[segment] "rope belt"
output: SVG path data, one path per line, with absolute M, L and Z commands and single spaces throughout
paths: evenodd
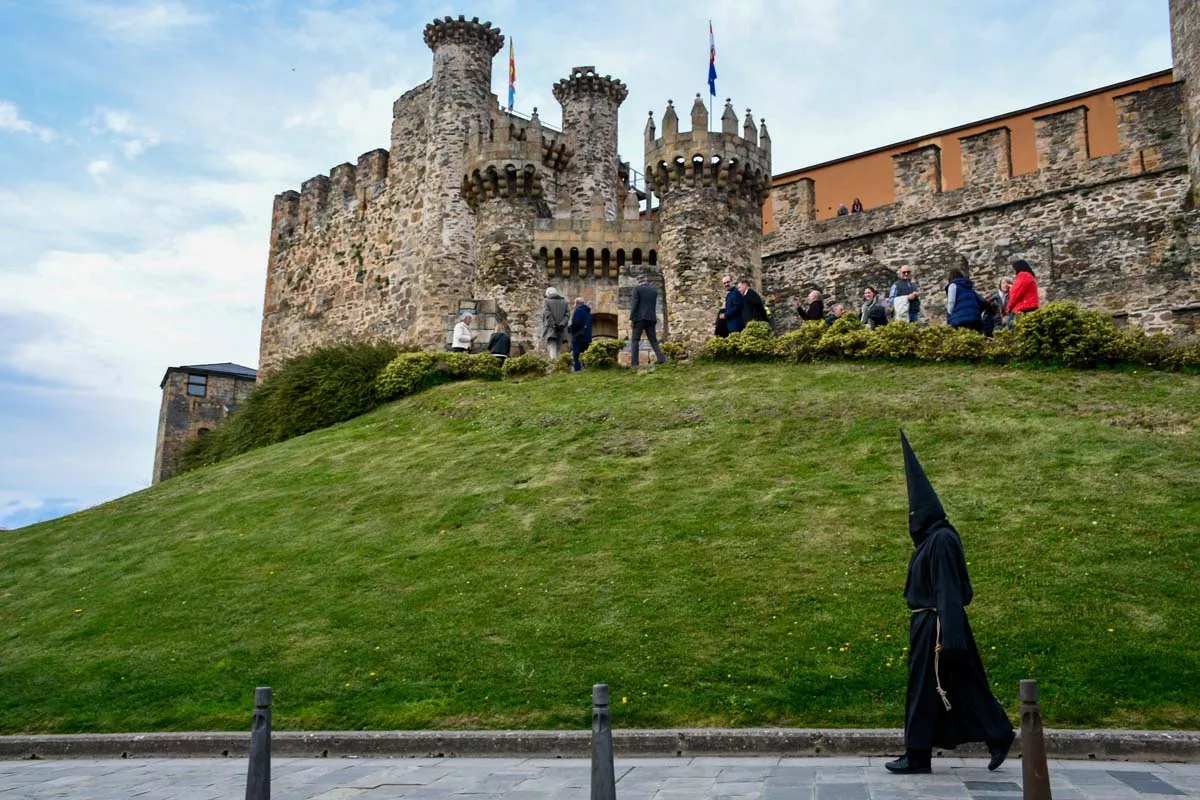
M 947 711 L 951 710 L 952 706 L 948 698 L 947 693 L 943 688 L 940 681 L 940 654 L 942 650 L 942 629 L 940 617 L 937 617 L 936 630 L 936 639 L 934 661 L 934 667 L 936 688 Z M 935 612 L 938 610 L 934 607 L 926 607 L 928 608 L 913 609 L 912 614 L 924 612 Z

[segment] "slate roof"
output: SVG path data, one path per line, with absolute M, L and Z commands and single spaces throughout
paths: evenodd
M 168 368 L 160 384 L 161 390 L 172 372 L 187 372 L 195 374 L 214 375 L 221 375 L 233 377 L 237 379 L 252 380 L 257 379 L 257 370 L 252 368 L 230 362 L 212 364 L 188 365 Z

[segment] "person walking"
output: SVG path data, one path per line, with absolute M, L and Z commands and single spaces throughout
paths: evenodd
M 546 289 L 542 313 L 542 321 L 543 333 L 551 360 L 558 359 L 560 346 L 567 338 L 567 331 L 569 312 L 567 301 L 558 292 L 553 286 Z
M 919 319 L 920 303 L 920 294 L 918 285 L 912 278 L 912 268 L 908 266 L 902 266 L 898 271 L 898 277 L 889 290 L 888 299 L 893 311 L 894 321 L 915 323 Z
M 946 307 L 948 324 L 955 328 L 967 328 L 982 333 L 982 317 L 984 310 L 984 302 L 973 288 L 973 284 L 965 275 L 961 269 L 954 268 L 949 271 L 946 293 Z
M 496 322 L 496 328 L 489 339 L 487 345 L 487 351 L 490 353 L 503 365 L 506 360 L 509 356 L 511 349 L 511 338 L 508 331 L 508 326 L 502 319 Z
M 590 308 L 581 296 L 575 299 L 575 309 L 568 330 L 571 336 L 573 371 L 582 371 L 583 367 L 580 357 L 592 343 L 592 316 Z
M 930 774 L 932 749 L 951 749 L 968 742 L 986 742 L 991 757 L 987 769 L 995 771 L 1006 759 L 1015 737 L 1013 726 L 991 691 L 965 610 L 973 598 L 962 540 L 949 521 L 938 497 L 901 430 L 909 510 L 909 530 L 915 549 L 911 557 L 904 594 L 910 611 L 909 666 L 904 733 L 905 755 L 884 765 L 888 771 L 900 774 Z
M 453 333 L 451 350 L 454 352 L 469 352 L 475 338 L 475 333 L 469 328 L 475 316 L 471 312 L 467 311 L 462 313 L 460 320 L 456 323 Z
M 750 284 L 748 279 L 744 278 L 738 281 L 738 291 L 742 297 L 741 317 L 743 322 L 742 329 L 751 322 L 758 321 L 769 322 L 765 304 L 761 296 Z
M 1022 259 L 1018 259 L 1013 263 L 1014 279 L 1005 310 L 1008 314 L 1013 315 L 1037 310 L 1040 304 L 1037 281 L 1033 271 L 1028 262 Z
M 643 273 L 638 278 L 638 283 L 633 292 L 630 318 L 632 325 L 631 350 L 631 364 L 636 370 L 639 360 L 640 341 L 644 331 L 658 364 L 663 364 L 667 360 L 658 343 L 656 334 L 658 293 Z
M 722 279 L 722 285 L 725 292 L 724 306 L 719 318 L 724 321 L 728 333 L 735 333 L 743 329 L 744 325 L 742 317 L 743 298 L 737 286 L 734 285 L 731 276 L 725 275 Z

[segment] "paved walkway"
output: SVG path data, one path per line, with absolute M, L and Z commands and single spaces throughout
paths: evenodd
M 882 768 L 883 758 L 752 758 L 630 759 L 616 761 L 617 800 L 695 800 L 749 798 L 766 800 L 906 800 L 910 798 L 974 798 L 996 800 L 1020 797 L 1020 761 L 1011 761 L 992 774 L 981 759 L 935 759 L 933 776 L 891 776 Z M 318 759 L 276 758 L 273 763 L 272 797 L 276 800 L 351 800 L 383 798 L 503 798 L 507 800 L 588 800 L 590 792 L 590 763 L 579 759 Z M 142 760 L 76 760 L 0 761 L 0 798 L 73 798 L 81 800 L 222 800 L 244 796 L 246 761 L 231 759 L 150 759 Z M 1170 796 L 1200 798 L 1200 765 L 1051 761 L 1050 768 L 1054 800 L 1114 800 Z

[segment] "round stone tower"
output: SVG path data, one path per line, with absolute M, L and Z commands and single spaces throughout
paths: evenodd
M 607 75 L 599 76 L 592 65 L 572 68 L 571 75 L 555 84 L 552 92 L 562 107 L 563 129 L 574 155 L 564 175 L 558 198 L 559 210 L 569 208 L 571 219 L 600 219 L 614 220 L 618 218 L 619 202 L 617 134 L 618 126 L 618 108 L 627 96 L 627 88 L 622 82 Z
M 434 55 L 427 126 L 426 170 L 422 201 L 422 249 L 425 256 L 417 272 L 419 301 L 409 340 L 426 347 L 441 347 L 446 341 L 460 300 L 473 297 L 475 221 L 461 194 L 469 129 L 488 130 L 493 102 L 491 92 L 491 62 L 505 41 L 499 29 L 487 22 L 461 17 L 436 20 L 425 27 L 424 39 Z
M 663 272 L 669 328 L 673 339 L 682 339 L 692 346 L 700 345 L 712 335 L 716 312 L 723 303 L 722 274 L 749 279 L 755 288 L 761 290 L 762 207 L 771 187 L 770 141 L 764 123 L 757 132 L 748 111 L 742 134 L 737 132 L 737 118 L 727 100 L 721 132 L 708 132 L 708 113 L 698 94 L 692 109 L 692 131 L 681 133 L 674 106 L 670 102 L 662 120 L 662 136 L 656 139 L 653 119 L 646 126 L 645 176 L 648 187 L 660 197 L 658 256 Z
M 495 303 L 495 313 L 509 325 L 512 341 L 532 351 L 536 343 L 545 274 L 539 271 L 534 256 L 534 231 L 537 218 L 549 219 L 552 215 L 543 190 L 553 179 L 553 173 L 569 163 L 570 155 L 564 146 L 546 139 L 536 111 L 529 123 L 516 127 L 506 113 L 498 112 L 489 130 L 472 131 L 467 166 L 461 184 L 462 196 L 475 214 L 475 259 L 474 297 Z

